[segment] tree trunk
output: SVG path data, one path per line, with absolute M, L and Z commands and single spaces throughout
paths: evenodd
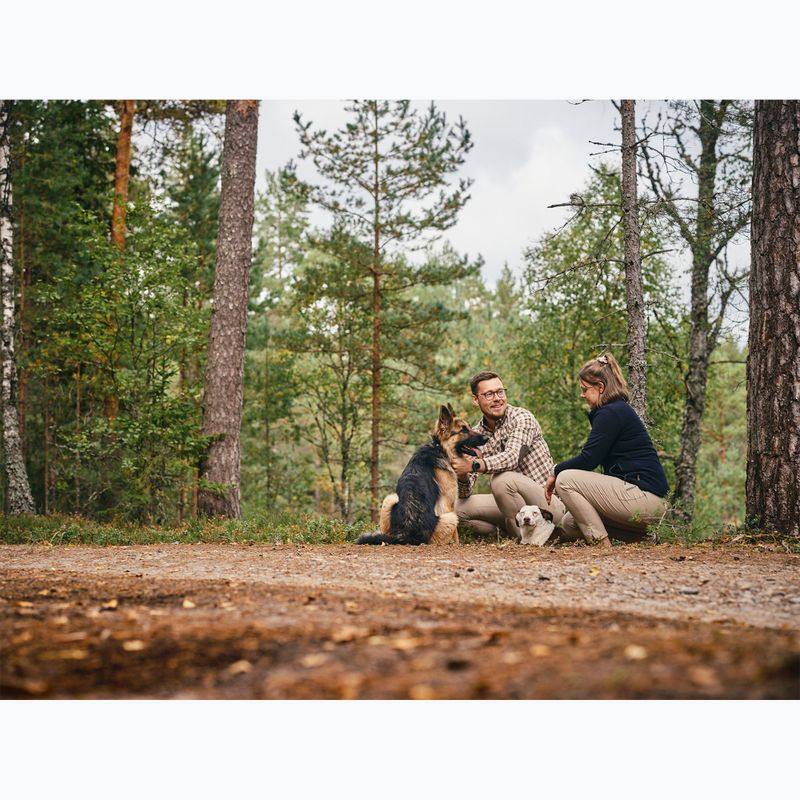
M 379 484 L 380 416 L 381 366 L 381 293 L 380 248 L 380 198 L 378 137 L 377 132 L 378 120 L 376 108 L 375 116 L 374 175 L 373 195 L 374 199 L 373 246 L 372 349 L 371 377 L 372 381 L 372 419 L 371 442 L 371 491 L 370 514 L 372 523 L 378 522 Z
M 746 495 L 747 520 L 764 530 L 800 537 L 800 316 L 800 101 L 796 100 L 755 101 L 755 113 L 751 245 L 749 352 L 747 363 L 748 390 L 747 397 L 748 448 Z
M 0 101 L 0 295 L 2 299 L 2 320 L 0 324 L 0 366 L 2 370 L 3 439 L 4 461 L 7 487 L 6 498 L 8 512 L 12 514 L 36 513 L 22 452 L 16 401 L 18 378 L 17 374 L 15 344 L 15 282 L 13 260 L 12 193 L 10 167 L 10 150 L 8 138 L 8 125 L 12 101 Z
M 635 100 L 621 100 L 622 131 L 622 190 L 627 309 L 628 318 L 627 343 L 629 359 L 630 403 L 644 423 L 647 419 L 646 398 L 646 326 L 641 259 L 640 228 L 638 213 L 635 118 Z
M 243 397 L 244 355 L 247 319 L 248 279 L 251 262 L 258 110 L 257 100 L 228 101 L 224 139 L 219 227 L 208 360 L 205 378 L 203 433 L 213 438 L 203 465 L 202 480 L 223 486 L 221 493 L 204 487 L 198 495 L 201 512 L 237 518 L 241 516 L 240 495 L 240 433 Z
M 19 244 L 18 248 L 19 258 L 20 283 L 19 328 L 19 345 L 17 349 L 19 360 L 24 362 L 27 353 L 30 325 L 28 314 L 28 299 L 31 280 L 30 275 L 30 269 L 26 267 L 25 257 L 24 220 L 21 214 L 18 220 L 19 236 Z M 21 447 L 23 461 L 27 462 L 27 417 L 29 372 L 24 366 L 19 369 L 19 377 L 17 401 Z
M 43 478 L 44 490 L 43 513 L 46 515 L 50 513 L 51 475 L 50 468 L 51 426 L 49 399 L 49 376 L 45 373 L 43 380 L 43 419 L 44 427 Z
M 120 127 L 117 144 L 115 171 L 114 202 L 112 216 L 112 239 L 120 250 L 124 249 L 125 243 L 125 218 L 128 199 L 128 190 L 130 173 L 132 128 L 135 112 L 135 100 L 123 100 L 119 102 Z
M 701 104 L 699 131 L 701 150 L 698 178 L 698 208 L 692 249 L 691 320 L 689 363 L 685 382 L 686 390 L 681 437 L 681 449 L 676 465 L 676 482 L 674 497 L 677 513 L 688 521 L 692 517 L 695 499 L 697 458 L 701 442 L 701 427 L 705 406 L 709 359 L 715 343 L 709 338 L 708 304 L 709 271 L 714 261 L 713 242 L 715 223 L 715 206 L 714 195 L 717 169 L 719 164 L 716 148 L 721 124 L 715 122 L 717 114 L 714 102 L 705 100 Z
M 78 363 L 75 376 L 76 395 L 75 400 L 75 411 L 76 419 L 75 426 L 76 438 L 80 435 L 81 431 L 82 411 L 82 397 L 81 393 L 82 387 L 81 363 Z M 75 477 L 75 506 L 74 513 L 80 514 L 81 506 L 81 488 L 80 477 L 82 461 L 79 448 L 76 452 Z
M 119 104 L 120 127 L 117 142 L 115 169 L 114 199 L 112 214 L 112 239 L 121 253 L 125 247 L 125 220 L 128 200 L 131 157 L 131 148 L 132 132 L 136 101 L 132 100 L 121 100 Z M 119 399 L 115 390 L 107 388 L 103 398 L 104 414 L 109 423 L 113 423 L 118 414 Z M 111 361 L 107 368 L 112 382 L 117 368 L 116 355 L 112 350 Z M 108 323 L 109 327 L 116 331 L 116 324 L 109 314 Z

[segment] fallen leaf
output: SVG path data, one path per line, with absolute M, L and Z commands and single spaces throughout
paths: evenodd
M 242 659 L 231 664 L 225 671 L 230 675 L 235 675 L 247 673 L 252 670 L 252 665 L 247 659 Z
M 714 687 L 718 682 L 716 674 L 714 670 L 705 666 L 696 666 L 689 669 L 688 674 L 691 681 L 695 684 L 702 687 Z
M 387 637 L 379 635 L 375 635 L 367 638 L 367 644 L 374 646 L 386 644 L 388 640 Z
M 635 644 L 630 644 L 625 647 L 624 654 L 625 658 L 632 660 L 642 660 L 647 658 L 648 652 L 645 647 Z
M 22 608 L 31 608 L 33 605 L 33 603 L 29 601 L 16 601 L 15 605 Z
M 191 609 L 196 608 L 196 604 L 190 600 L 188 599 L 184 599 L 182 603 L 182 607 L 187 609 Z
M 413 700 L 429 700 L 436 699 L 436 694 L 433 688 L 426 684 L 418 684 L 410 687 L 408 694 L 409 698 Z
M 15 637 L 11 639 L 11 644 L 15 645 L 27 643 L 33 639 L 33 635 L 31 631 L 27 630 L 21 633 Z
M 550 646 L 543 644 L 533 644 L 529 650 L 530 654 L 536 657 L 542 657 L 549 656 L 552 652 Z
M 342 680 L 339 689 L 341 699 L 348 700 L 358 699 L 359 691 L 364 679 L 360 674 L 347 674 Z
M 36 593 L 41 596 L 46 596 L 50 594 L 50 590 L 48 589 L 44 589 Z
M 228 601 L 224 601 L 220 603 L 220 608 L 226 610 L 233 610 L 237 607 L 236 606 L 233 602 Z
M 118 600 L 115 598 L 101 604 L 101 608 L 107 610 L 115 610 L 118 606 Z
M 417 648 L 422 642 L 422 640 L 418 638 L 408 637 L 398 637 L 390 641 L 392 648 L 401 651 L 409 651 Z
M 328 660 L 328 656 L 323 653 L 314 653 L 304 656 L 300 661 L 301 665 L 307 668 L 311 668 L 320 666 Z
M 70 633 L 58 635 L 53 640 L 59 643 L 64 643 L 77 641 L 81 641 L 89 637 L 89 633 L 86 631 L 78 631 Z
M 81 660 L 87 658 L 90 653 L 84 649 L 66 649 L 44 653 L 39 656 L 40 660 Z
M 592 566 L 589 571 L 590 576 L 595 576 L 599 575 L 601 571 L 599 566 Z
M 146 645 L 144 641 L 135 639 L 133 640 L 124 641 L 122 644 L 123 649 L 128 652 L 136 652 L 145 649 Z
M 27 680 L 20 683 L 20 688 L 28 694 L 33 695 L 40 695 L 46 693 L 49 689 L 49 685 L 45 681 L 37 680 Z
M 334 631 L 331 636 L 332 641 L 339 643 L 348 642 L 360 637 L 364 637 L 368 632 L 366 629 L 358 627 L 346 625 L 339 628 Z
M 56 617 L 51 620 L 51 624 L 58 626 L 63 626 L 68 624 L 69 620 L 67 616 L 62 615 Z

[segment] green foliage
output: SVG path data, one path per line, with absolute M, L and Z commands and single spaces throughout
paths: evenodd
M 452 190 L 447 184 L 447 177 L 459 169 L 472 146 L 470 134 L 462 118 L 454 127 L 449 125 L 445 115 L 432 103 L 425 112 L 418 112 L 407 100 L 393 101 L 366 100 L 353 102 L 345 109 L 351 116 L 344 128 L 329 134 L 324 130 L 313 130 L 296 112 L 295 120 L 302 147 L 301 158 L 310 158 L 326 183 L 313 188 L 313 200 L 333 213 L 338 224 L 344 224 L 362 243 L 371 245 L 376 234 L 381 251 L 390 243 L 402 243 L 405 247 L 434 231 L 445 230 L 455 224 L 458 213 L 468 199 L 467 191 L 471 181 L 462 178 Z
M 245 520 L 236 520 L 195 518 L 182 525 L 174 527 L 142 524 L 130 522 L 103 523 L 77 516 L 57 515 L 35 517 L 26 515 L 0 516 L 0 544 L 48 544 L 134 545 L 164 543 L 328 544 L 340 544 L 354 541 L 363 533 L 373 529 L 369 524 L 350 524 L 333 518 L 307 514 L 294 515 L 285 514 L 256 514 Z
M 569 226 L 560 234 L 546 237 L 528 252 L 524 281 L 526 314 L 517 319 L 512 336 L 512 356 L 521 389 L 519 403 L 531 409 L 539 419 L 556 462 L 577 453 L 589 430 L 576 376 L 584 362 L 606 349 L 613 351 L 624 366 L 627 324 L 619 175 L 602 167 L 581 194 L 582 208 Z M 649 314 L 648 349 L 648 413 L 652 423 L 651 432 L 657 447 L 671 455 L 678 448 L 677 431 L 682 387 L 675 359 L 664 355 L 668 348 L 662 340 L 681 337 L 678 326 L 679 312 L 674 300 L 673 283 L 667 264 L 657 256 L 643 259 L 645 299 Z M 662 243 L 646 221 L 641 230 L 643 253 L 662 251 Z
M 292 406 L 299 389 L 297 355 L 282 338 L 291 324 L 291 311 L 287 288 L 289 280 L 303 257 L 308 214 L 306 188 L 298 182 L 292 162 L 274 173 L 267 172 L 267 191 L 257 194 L 255 230 L 256 244 L 250 276 L 250 300 L 245 364 L 244 413 L 242 431 L 242 490 L 243 504 L 248 514 L 259 509 L 279 510 L 288 507 L 302 507 L 312 493 L 314 481 L 310 452 L 301 448 L 297 427 L 293 421 Z
M 301 183 L 291 162 L 267 177 L 267 190 L 257 197 L 247 343 L 242 453 L 242 493 L 247 522 L 193 521 L 177 528 L 140 527 L 128 522 L 169 522 L 187 513 L 194 468 L 205 443 L 200 433 L 200 405 L 219 210 L 219 145 L 195 125 L 198 116 L 219 121 L 219 104 L 141 103 L 136 113 L 141 135 L 156 132 L 151 147 L 137 138 L 126 248 L 121 254 L 109 241 L 117 121 L 102 102 L 17 101 L 13 118 L 15 258 L 23 276 L 19 360 L 26 396 L 27 460 L 37 506 L 78 513 L 110 521 L 101 525 L 73 516 L 6 527 L 13 541 L 351 541 L 364 527 L 308 514 L 311 510 L 356 520 L 369 509 L 373 289 L 377 272 L 381 299 L 381 483 L 389 491 L 413 450 L 428 438 L 439 404 L 449 402 L 475 419 L 467 381 L 478 369 L 493 369 L 505 379 L 510 401 L 535 412 L 557 461 L 577 452 L 589 430 L 575 377 L 583 362 L 608 346 L 625 365 L 625 294 L 618 176 L 603 166 L 576 199 L 581 211 L 561 234 L 545 237 L 529 251 L 521 281 L 506 268 L 495 286 L 485 284 L 478 265 L 431 243 L 453 224 L 468 197 L 469 180 L 450 182 L 473 144 L 463 121 L 452 127 L 434 107 L 418 113 L 408 102 L 355 101 L 344 129 L 327 134 L 296 118 L 303 153 L 318 169 L 314 186 Z M 713 355 L 698 471 L 697 509 L 692 527 L 665 520 L 662 537 L 685 541 L 720 536 L 721 526 L 742 524 L 746 449 L 744 372 L 742 348 L 725 340 Z M 643 261 L 648 318 L 648 402 L 652 434 L 670 476 L 680 442 L 680 419 L 689 326 L 668 262 L 652 254 Z M 746 161 L 739 156 L 750 123 L 744 114 L 724 135 L 730 158 L 723 177 L 735 200 L 721 209 L 735 222 L 746 202 Z M 667 232 L 659 207 L 645 205 L 641 243 L 646 254 L 664 250 Z M 309 212 L 312 202 L 333 215 L 330 227 L 310 231 Z M 106 413 L 109 397 L 119 403 L 116 415 Z M 44 488 L 46 457 L 51 484 Z
M 172 158 L 163 171 L 163 178 L 169 202 L 168 216 L 183 229 L 189 241 L 193 242 L 197 257 L 187 264 L 189 271 L 183 277 L 189 283 L 193 284 L 203 299 L 209 298 L 213 285 L 213 278 L 219 220 L 221 155 L 219 149 L 213 147 L 207 135 L 190 131 L 181 141 Z
M 745 520 L 745 500 L 747 441 L 746 418 L 746 351 L 731 338 L 719 345 L 712 356 L 702 433 L 702 442 L 698 457 L 697 488 L 694 523 L 700 530 L 717 531 L 721 525 L 740 526 Z
M 129 233 L 123 254 L 108 239 L 105 222 L 91 219 L 87 214 L 73 233 L 83 252 L 81 262 L 67 265 L 43 293 L 52 309 L 49 324 L 52 336 L 48 349 L 48 370 L 55 364 L 73 365 L 85 375 L 84 403 L 80 417 L 62 433 L 59 479 L 61 489 L 77 481 L 86 497 L 79 508 L 94 514 L 163 521 L 173 513 L 175 489 L 179 486 L 186 467 L 198 458 L 205 443 L 199 432 L 200 420 L 190 385 L 176 386 L 179 355 L 203 348 L 207 315 L 196 307 L 192 291 L 182 278 L 197 253 L 178 228 L 146 208 L 130 208 L 128 218 Z M 111 390 L 120 403 L 116 420 L 101 412 L 102 395 Z M 59 298 L 77 284 L 78 288 L 73 302 L 60 305 Z M 82 282 L 77 279 L 82 269 L 92 276 Z

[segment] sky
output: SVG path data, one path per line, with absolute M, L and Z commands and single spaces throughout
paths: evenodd
M 565 220 L 567 209 L 547 209 L 548 205 L 567 201 L 569 194 L 582 188 L 590 173 L 588 164 L 600 162 L 589 154 L 604 149 L 589 142 L 616 142 L 621 134 L 614 131 L 617 114 L 610 102 L 471 100 L 435 100 L 436 104 L 453 123 L 462 115 L 475 143 L 458 175 L 474 179 L 469 200 L 460 213 L 457 224 L 444 235 L 461 254 L 484 256 L 484 278 L 493 284 L 506 262 L 516 273 L 522 268 L 524 248 Z M 294 158 L 301 178 L 314 179 L 313 165 L 298 160 L 299 140 L 292 117 L 295 110 L 300 110 L 303 119 L 329 131 L 341 127 L 347 117 L 344 101 L 319 101 L 263 100 L 260 105 L 259 138 L 257 157 L 257 189 L 265 188 L 265 170 L 274 170 Z M 431 101 L 427 98 L 412 103 L 423 110 Z

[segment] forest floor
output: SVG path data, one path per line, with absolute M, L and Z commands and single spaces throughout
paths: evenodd
M 353 545 L 172 544 L 102 547 L 90 546 L 0 545 L 0 698 L 413 698 L 800 698 L 800 556 L 775 547 L 695 545 L 623 545 L 606 552 L 586 546 L 526 547 L 508 542 L 441 548 L 365 547 Z

